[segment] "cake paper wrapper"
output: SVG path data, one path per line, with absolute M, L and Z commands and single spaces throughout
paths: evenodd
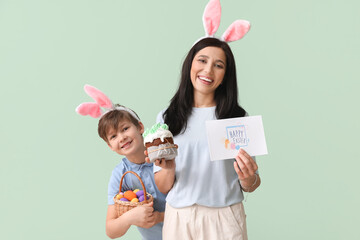
M 150 162 L 154 162 L 156 159 L 160 159 L 164 158 L 165 160 L 169 160 L 174 159 L 177 155 L 177 149 L 175 145 L 170 143 L 164 143 L 166 144 L 161 144 L 157 146 L 152 146 L 148 148 L 147 147 L 148 155 Z

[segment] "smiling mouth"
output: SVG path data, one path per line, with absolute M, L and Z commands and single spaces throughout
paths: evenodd
M 131 140 L 130 142 L 128 142 L 122 146 L 121 145 L 122 150 L 124 148 L 128 148 L 132 142 Z
M 213 81 L 213 80 L 204 76 L 198 76 L 198 77 L 201 81 L 205 81 L 207 83 L 212 83 Z

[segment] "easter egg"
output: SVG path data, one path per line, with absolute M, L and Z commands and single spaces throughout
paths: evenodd
M 144 195 L 142 195 L 139 197 L 139 201 L 142 202 L 144 201 Z
M 126 198 L 121 198 L 120 201 L 123 201 L 128 202 L 130 201 Z
M 125 192 L 124 193 L 124 197 L 130 201 L 134 198 L 138 197 L 137 196 L 133 191 L 129 190 Z
M 138 189 L 133 190 L 134 193 L 136 193 L 140 190 Z
M 130 201 L 133 202 L 139 202 L 139 199 L 138 198 L 134 198 Z
M 124 197 L 122 194 L 117 194 L 116 197 L 117 201 L 118 200 Z
M 136 192 L 136 195 L 139 199 L 140 196 L 144 195 L 144 194 L 143 190 L 140 190 Z

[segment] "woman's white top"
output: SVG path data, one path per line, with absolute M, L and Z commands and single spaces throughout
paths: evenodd
M 178 145 L 178 155 L 175 159 L 176 163 L 176 178 L 173 187 L 168 194 L 166 200 L 173 208 L 182 208 L 196 204 L 211 207 L 222 207 L 231 205 L 240 202 L 244 199 L 239 180 L 233 165 L 234 159 L 221 160 L 217 161 L 211 161 L 210 156 L 205 125 L 205 121 L 210 120 L 216 120 L 215 110 L 216 106 L 205 108 L 193 108 L 192 113 L 188 120 L 188 124 L 185 132 L 174 137 L 174 143 Z M 157 115 L 157 122 L 164 123 L 163 116 L 164 109 Z M 154 165 L 154 173 L 162 169 Z

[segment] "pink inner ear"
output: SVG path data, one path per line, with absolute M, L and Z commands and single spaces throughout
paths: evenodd
M 84 88 L 85 92 L 97 102 L 100 107 L 102 107 L 106 108 L 111 109 L 113 105 L 110 99 L 102 92 L 96 88 L 92 86 L 89 85 L 85 85 Z
M 221 8 L 220 1 L 218 0 L 210 0 L 206 7 L 204 11 L 203 18 L 203 22 L 206 34 L 209 36 L 213 36 L 216 32 L 220 24 L 221 14 Z
M 238 40 L 244 37 L 244 36 L 250 29 L 250 24 L 248 21 L 244 20 L 236 20 L 236 21 L 232 23 L 224 33 L 222 36 L 222 39 L 227 42 L 230 42 Z
M 80 104 L 76 109 L 76 112 L 84 116 L 89 115 L 94 118 L 97 118 L 101 116 L 102 114 L 100 107 L 97 103 L 88 102 Z

